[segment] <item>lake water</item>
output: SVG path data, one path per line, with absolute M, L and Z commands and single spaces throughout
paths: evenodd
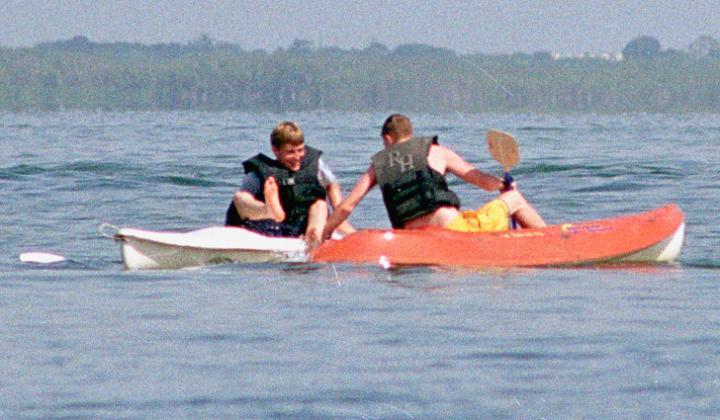
M 416 268 L 386 270 L 379 266 L 279 264 L 223 265 L 180 271 L 124 272 L 117 244 L 98 233 L 99 224 L 152 229 L 190 229 L 223 223 L 225 210 L 241 176 L 241 161 L 259 151 L 270 153 L 267 136 L 278 120 L 291 119 L 301 123 L 308 143 L 325 151 L 325 158 L 348 192 L 381 144 L 378 132 L 386 114 L 309 113 L 280 115 L 232 113 L 0 113 L 0 418 L 35 417 L 104 418 L 312 417 L 333 418 L 429 418 L 448 417 L 553 418 L 695 418 L 720 416 L 720 119 L 719 115 L 412 115 L 418 134 L 434 134 L 483 170 L 499 174 L 502 170 L 488 155 L 484 138 L 490 127 L 512 132 L 521 144 L 521 163 L 513 172 L 520 188 L 550 223 L 607 217 L 650 209 L 673 201 L 686 213 L 686 241 L 678 264 L 660 267 L 497 270 Z M 378 190 L 372 192 L 350 218 L 355 227 L 389 227 Z M 56 252 L 68 260 L 46 265 L 23 264 L 17 256 L 26 251 Z M 477 206 L 492 196 L 454 180 L 451 185 L 468 206 Z

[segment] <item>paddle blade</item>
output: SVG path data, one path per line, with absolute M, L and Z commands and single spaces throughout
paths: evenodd
M 491 156 L 503 166 L 504 172 L 509 172 L 511 168 L 519 162 L 519 148 L 517 143 L 513 136 L 505 132 L 494 130 L 489 130 L 487 136 L 488 145 Z
M 20 254 L 19 258 L 21 262 L 30 263 L 46 264 L 60 262 L 66 259 L 62 256 L 54 254 L 41 252 L 28 252 Z

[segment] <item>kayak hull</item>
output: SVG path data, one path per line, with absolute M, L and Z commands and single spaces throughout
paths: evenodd
M 435 228 L 404 230 L 359 230 L 340 240 L 331 240 L 324 243 L 311 254 L 310 261 L 317 262 L 373 263 L 385 266 L 426 265 L 477 267 L 532 267 L 582 265 L 608 263 L 670 263 L 679 256 L 684 236 L 684 215 L 678 206 L 672 204 L 646 212 L 614 218 L 561 224 L 539 229 L 527 229 L 485 233 L 464 233 Z
M 232 227 L 212 227 L 186 232 L 152 231 L 128 228 L 120 228 L 113 238 L 120 244 L 123 264 L 126 270 L 175 269 L 225 263 L 306 262 L 332 263 L 337 262 L 379 264 L 383 266 L 424 265 L 478 267 L 521 267 L 566 266 L 611 263 L 670 263 L 678 258 L 683 244 L 685 227 L 683 212 L 673 204 L 646 212 L 614 218 L 561 224 L 539 229 L 527 229 L 488 233 L 464 233 L 435 228 L 404 230 L 359 230 L 341 239 L 335 239 L 325 242 L 308 257 L 303 239 L 268 237 L 245 229 Z
M 152 231 L 128 228 L 120 228 L 113 238 L 121 245 L 121 255 L 125 270 L 174 269 L 202 266 L 212 264 L 232 262 L 238 263 L 293 262 L 301 262 L 307 259 L 305 242 L 298 238 L 281 238 L 264 236 L 242 228 L 228 227 L 209 227 L 202 229 L 186 232 Z

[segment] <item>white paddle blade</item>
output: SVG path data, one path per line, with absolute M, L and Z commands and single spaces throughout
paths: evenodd
M 489 130 L 487 134 L 487 142 L 491 156 L 503 166 L 504 172 L 509 172 L 511 168 L 519 163 L 519 148 L 517 143 L 513 136 L 508 133 L 496 130 Z
M 28 263 L 46 264 L 60 262 L 66 259 L 62 256 L 54 254 L 41 252 L 28 252 L 20 254 L 19 258 L 21 262 Z

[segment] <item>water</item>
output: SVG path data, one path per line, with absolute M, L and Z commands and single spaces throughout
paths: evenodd
M 488 156 L 483 135 L 489 127 L 514 132 L 521 145 L 521 165 L 513 172 L 521 188 L 550 223 L 619 215 L 675 202 L 686 212 L 687 236 L 679 264 L 664 267 L 507 270 L 475 270 L 424 268 L 385 270 L 379 266 L 323 265 L 221 265 L 192 270 L 130 273 L 122 270 L 118 245 L 98 233 L 100 223 L 152 229 L 188 229 L 223 223 L 225 209 L 241 177 L 240 162 L 260 150 L 269 154 L 268 133 L 281 118 L 300 122 L 309 144 L 321 148 L 347 192 L 381 144 L 378 133 L 385 114 L 304 113 L 287 115 L 222 113 L 67 113 L 0 114 L 0 418 L 33 417 L 264 417 L 399 418 L 470 417 L 551 418 L 695 418 L 720 416 L 720 233 L 716 217 L 720 202 L 720 120 L 717 115 L 540 116 L 536 115 L 412 115 L 418 134 L 435 134 L 482 169 L 499 174 L 500 168 Z M 388 226 L 378 191 L 371 192 L 350 219 L 358 227 Z M 28 251 L 55 252 L 68 260 L 47 266 L 22 263 L 17 256 Z M 469 207 L 489 199 L 488 194 L 453 180 L 452 185 Z

